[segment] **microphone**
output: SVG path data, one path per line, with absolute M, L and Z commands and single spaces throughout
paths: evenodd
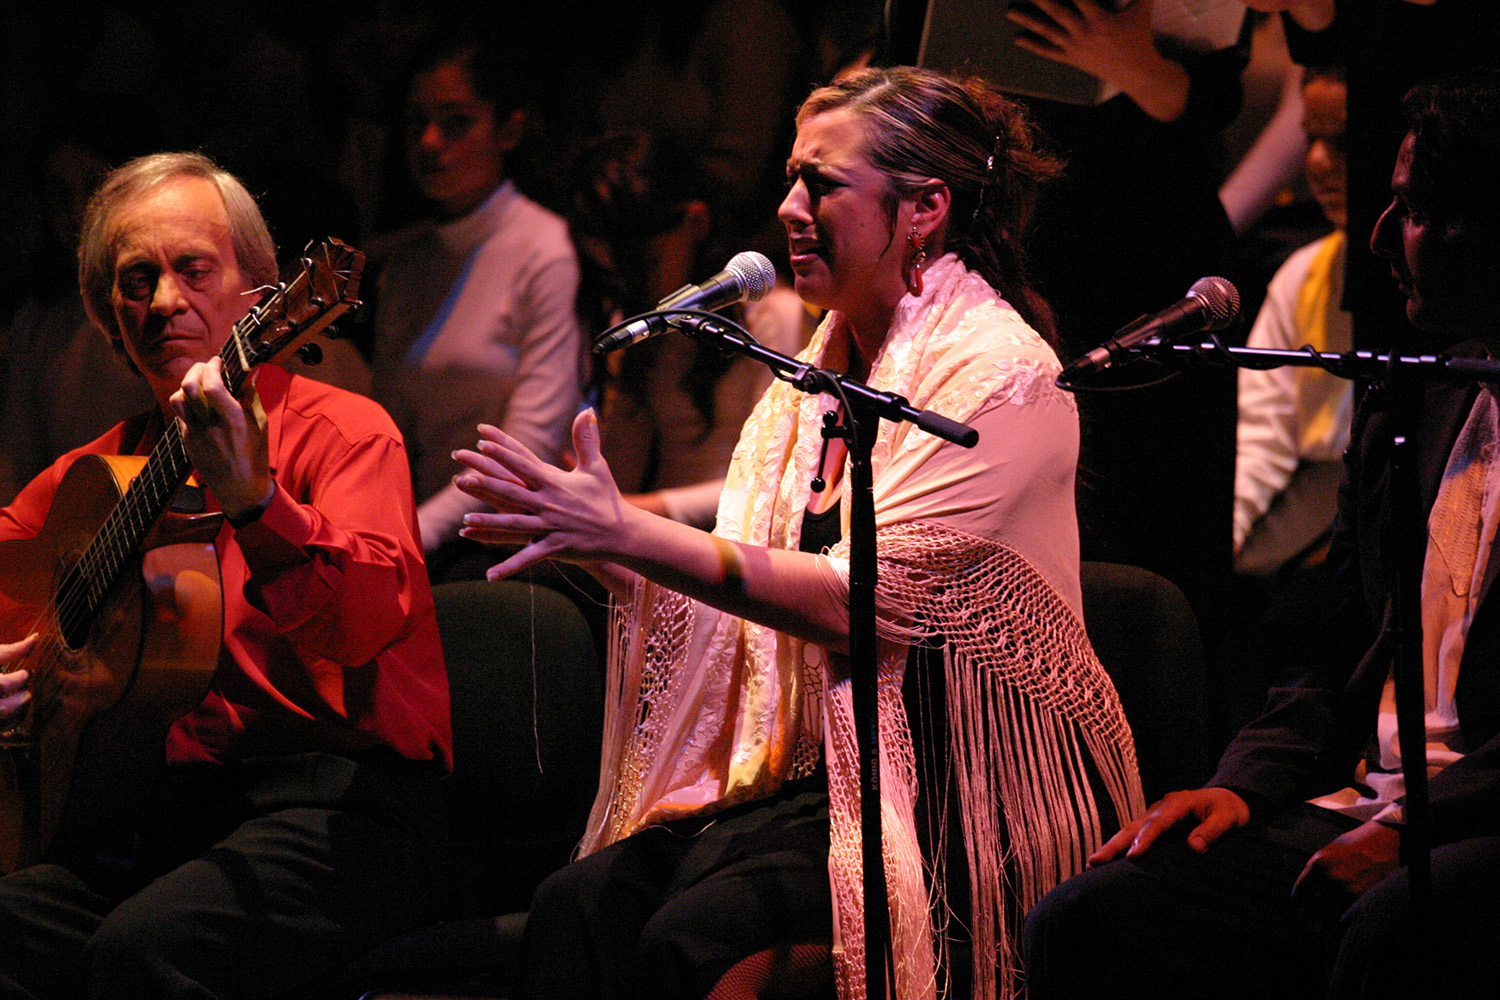
M 1163 310 L 1137 319 L 1119 330 L 1108 342 L 1069 363 L 1062 374 L 1065 379 L 1080 372 L 1102 370 L 1120 361 L 1122 356 L 1136 345 L 1154 338 L 1165 343 L 1186 335 L 1225 329 L 1237 316 L 1241 307 L 1238 291 L 1231 282 L 1221 277 L 1203 277 L 1193 284 L 1184 298 Z
M 686 310 L 714 311 L 729 305 L 745 301 L 757 301 L 764 297 L 776 281 L 775 267 L 769 259 L 759 252 L 747 251 L 736 254 L 722 271 L 700 284 L 685 286 L 660 301 L 652 312 L 611 329 L 599 338 L 593 346 L 594 353 L 606 353 L 641 341 L 673 327 L 672 312 Z

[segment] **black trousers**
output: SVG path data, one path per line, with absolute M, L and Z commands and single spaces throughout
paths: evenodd
M 334 977 L 344 965 L 387 937 L 434 917 L 437 898 L 433 867 L 445 833 L 437 768 L 389 757 L 357 761 L 329 754 L 313 753 L 178 770 L 168 777 L 137 858 L 103 858 L 76 845 L 55 861 L 20 870 L 0 880 L 0 997 L 43 1000 L 273 997 Z
M 1181 824 L 1136 859 L 1120 859 L 1067 880 L 1042 899 L 1027 919 L 1025 942 L 1029 1000 L 1069 998 L 1245 998 L 1385 998 L 1405 1000 L 1419 995 L 1412 972 L 1407 873 L 1401 868 L 1345 908 L 1304 907 L 1291 899 L 1291 888 L 1310 855 L 1356 823 L 1315 806 L 1297 806 L 1228 833 L 1199 856 L 1183 840 L 1192 823 Z M 1500 989 L 1500 838 L 1485 837 L 1443 845 L 1432 852 L 1434 896 L 1430 927 L 1434 953 L 1422 980 L 1432 1000 L 1495 997 Z
M 774 799 L 740 806 L 708 819 L 691 819 L 641 831 L 564 868 L 546 880 L 535 894 L 524 937 L 519 996 L 536 1000 L 570 1000 L 574 998 L 642 998 L 701 1000 L 738 961 L 777 945 L 831 941 L 832 931 L 831 895 L 827 870 L 829 845 L 827 794 L 804 788 L 789 789 Z

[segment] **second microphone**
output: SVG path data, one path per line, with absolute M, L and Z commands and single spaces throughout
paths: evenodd
M 1119 362 L 1136 347 L 1156 338 L 1167 344 L 1182 336 L 1225 329 L 1239 315 L 1240 303 L 1238 291 L 1231 282 L 1221 277 L 1204 277 L 1194 283 L 1184 298 L 1163 310 L 1140 318 L 1120 330 L 1106 343 L 1069 363 L 1061 376 L 1066 380 L 1079 373 L 1106 369 Z

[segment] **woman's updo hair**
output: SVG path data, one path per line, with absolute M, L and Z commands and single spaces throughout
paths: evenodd
M 1049 306 L 1030 286 L 1025 247 L 1041 184 L 1060 173 L 1061 163 L 1038 147 L 1036 131 L 1017 106 L 977 78 L 960 79 L 913 67 L 869 69 L 814 91 L 798 109 L 797 124 L 828 111 L 847 109 L 864 118 L 867 160 L 890 179 L 890 209 L 893 220 L 898 198 L 917 191 L 935 179 L 949 187 L 951 202 L 944 245 L 928 253 L 953 252 L 982 276 L 1040 332 L 1054 340 L 1055 330 Z

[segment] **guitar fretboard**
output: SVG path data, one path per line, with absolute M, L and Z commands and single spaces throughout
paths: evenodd
M 87 548 L 60 584 L 55 595 L 58 625 L 65 636 L 76 636 L 98 612 L 123 570 L 134 563 L 148 534 L 163 515 L 193 469 L 176 420 L 170 420 L 142 469 Z M 284 307 L 289 288 L 283 286 L 236 324 L 219 354 L 226 388 L 237 397 L 249 369 L 259 362 L 249 353 L 254 347 L 250 336 L 261 329 Z

